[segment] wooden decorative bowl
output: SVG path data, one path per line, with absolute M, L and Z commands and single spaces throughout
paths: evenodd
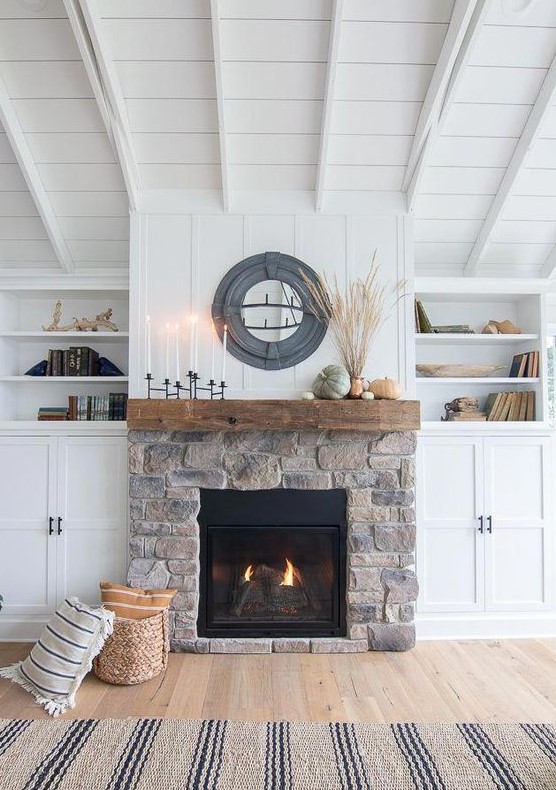
M 416 367 L 417 374 L 421 377 L 438 377 L 440 378 L 459 377 L 463 378 L 468 377 L 476 378 L 487 377 L 500 370 L 507 369 L 508 365 L 475 365 L 453 364 L 417 364 Z

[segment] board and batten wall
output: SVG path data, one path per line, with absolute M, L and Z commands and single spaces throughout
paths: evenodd
M 180 360 L 182 381 L 189 367 L 188 319 L 194 312 L 199 318 L 199 371 L 204 382 L 210 377 L 211 358 L 210 309 L 215 291 L 223 275 L 241 259 L 257 253 L 274 250 L 296 256 L 332 281 L 335 276 L 342 286 L 351 278 L 367 275 L 375 248 L 380 266 L 380 278 L 389 288 L 405 278 L 406 295 L 395 304 L 371 351 L 365 373 L 372 378 L 388 376 L 399 380 L 409 396 L 412 380 L 406 373 L 413 368 L 412 344 L 408 342 L 408 331 L 413 332 L 413 273 L 411 221 L 407 215 L 365 216 L 321 214 L 186 214 L 134 213 L 131 219 L 130 299 L 130 397 L 146 397 L 145 318 L 150 315 L 152 344 L 152 372 L 156 382 L 163 380 L 165 369 L 164 328 L 168 322 L 172 330 L 170 365 L 171 379 L 175 376 L 175 356 L 172 334 L 176 323 L 183 327 Z M 298 397 L 302 391 L 309 389 L 315 376 L 325 365 L 339 361 L 328 334 L 319 349 L 300 365 L 280 371 L 265 371 L 242 364 L 228 354 L 226 377 L 229 386 L 227 398 L 279 398 Z M 217 340 L 216 355 L 216 376 L 220 377 L 222 350 Z

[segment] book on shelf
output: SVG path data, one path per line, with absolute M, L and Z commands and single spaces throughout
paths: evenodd
M 490 393 L 487 398 L 485 405 L 485 409 L 488 421 L 531 421 L 535 419 L 535 391 L 521 391 L 519 392 L 508 392 Z
M 99 354 L 95 350 L 85 346 L 72 346 L 65 350 L 59 349 L 49 349 L 47 359 L 46 376 L 95 376 L 99 375 Z
M 487 416 L 486 412 L 482 411 L 476 411 L 474 412 L 454 412 L 448 417 L 448 421 L 459 421 L 464 422 L 483 421 L 487 421 Z
M 37 415 L 37 421 L 64 421 L 68 419 L 68 411 L 66 407 L 39 407 Z
M 122 421 L 126 419 L 127 411 L 127 394 L 123 393 L 111 393 L 108 395 L 72 395 L 68 396 L 68 419 L 80 421 Z
M 514 355 L 510 368 L 509 377 L 516 378 L 537 378 L 539 371 L 539 351 L 531 351 Z
M 457 324 L 453 325 L 433 325 L 432 328 L 433 333 L 442 334 L 475 334 L 474 330 L 467 324 Z
M 433 332 L 432 326 L 425 310 L 420 300 L 415 300 L 416 326 L 416 331 L 419 333 L 425 333 L 429 334 Z

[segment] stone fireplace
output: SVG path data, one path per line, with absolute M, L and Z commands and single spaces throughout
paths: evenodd
M 276 428 L 243 429 L 241 417 L 229 416 L 201 430 L 175 428 L 189 420 L 136 419 L 132 400 L 129 432 L 130 552 L 128 583 L 144 588 L 177 587 L 170 617 L 171 650 L 193 652 L 356 652 L 369 650 L 406 650 L 414 646 L 414 603 L 419 589 L 413 569 L 415 537 L 414 485 L 416 436 L 414 430 L 384 430 L 385 419 L 359 421 L 356 429 L 326 428 L 327 421 L 320 419 L 321 429 L 315 429 L 314 420 L 294 430 L 282 430 L 283 421 L 275 417 Z M 322 508 L 298 497 L 299 513 L 292 517 L 281 492 L 337 492 L 336 505 L 323 503 Z M 331 619 L 334 603 L 324 603 L 323 578 L 333 579 L 332 544 L 340 539 L 338 585 L 342 598 Z M 238 492 L 222 504 L 225 513 L 237 499 L 240 511 L 219 525 L 205 492 Z M 206 524 L 221 528 L 224 544 L 214 562 L 206 552 Z M 216 595 L 216 621 L 207 626 L 207 574 L 226 577 L 210 592 L 212 604 Z M 243 514 L 243 493 L 253 492 L 262 517 L 253 523 Z M 309 550 L 311 542 L 321 554 L 319 574 L 315 572 Z M 325 537 L 336 522 L 343 524 L 343 537 Z M 230 527 L 247 530 L 244 536 L 224 532 Z M 250 627 L 264 611 L 263 628 Z M 223 571 L 222 557 L 231 557 L 231 567 Z M 418 417 L 400 422 L 418 428 Z M 303 618 L 317 623 L 317 627 L 303 627 Z M 221 410 L 250 402 L 231 401 Z M 218 627 L 227 622 L 236 622 L 232 630 Z M 283 583 L 291 561 L 290 582 Z M 298 618 L 279 613 L 296 610 Z M 278 628 L 264 627 L 264 623 L 278 623 Z M 303 526 L 309 527 L 309 533 L 301 538 Z M 357 406 L 373 406 L 372 402 L 359 402 Z

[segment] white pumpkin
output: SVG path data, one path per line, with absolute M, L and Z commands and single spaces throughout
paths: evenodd
M 349 375 L 346 369 L 339 365 L 328 365 L 319 373 L 312 386 L 312 391 L 317 398 L 326 399 L 342 399 L 350 392 L 351 380 Z
M 367 400 L 374 400 L 375 398 L 374 394 L 370 391 L 364 391 L 361 396 L 362 399 Z

